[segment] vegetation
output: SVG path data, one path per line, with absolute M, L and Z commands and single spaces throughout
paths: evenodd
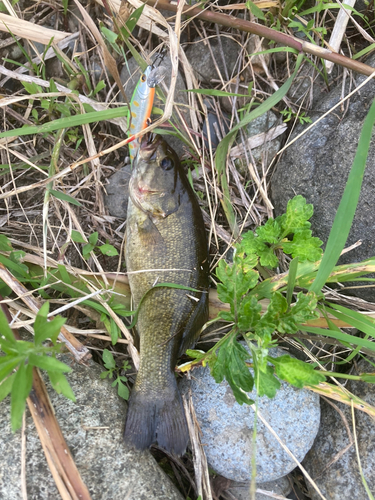
M 290 201 L 285 214 L 274 219 L 268 192 L 269 163 L 240 176 L 229 153 L 236 142 L 249 154 L 243 132 L 247 124 L 273 109 L 287 124 L 311 123 L 307 89 L 300 100 L 293 98 L 293 88 L 301 72 L 308 70 L 327 87 L 333 83 L 321 61 L 329 55 L 321 48 L 328 42 L 333 24 L 328 20 L 338 6 L 321 0 L 308 9 L 301 0 L 289 0 L 264 7 L 258 1 L 246 3 L 246 13 L 260 22 L 229 23 L 227 14 L 200 8 L 204 24 L 197 26 L 191 18 L 182 26 L 177 22 L 177 36 L 189 25 L 188 42 L 193 42 L 195 33 L 210 40 L 212 26 L 221 26 L 222 35 L 234 37 L 242 48 L 242 65 L 235 75 L 221 75 L 222 81 L 199 86 L 188 65 L 182 65 L 192 106 L 173 101 L 173 93 L 160 88 L 154 115 L 163 117 L 151 126 L 164 134 L 177 137 L 186 145 L 189 179 L 199 197 L 210 234 L 213 289 L 216 285 L 221 309 L 215 321 L 226 328 L 209 350 L 188 350 L 190 360 L 179 367 L 182 372 L 207 362 L 217 383 L 227 379 L 239 404 L 252 402 L 247 393 L 256 387 L 258 395 L 274 396 L 282 379 L 298 387 L 319 388 L 324 381 L 325 396 L 331 394 L 346 404 L 362 405 L 374 416 L 375 409 L 335 387 L 332 377 L 355 378 L 348 373 L 353 359 L 360 356 L 371 360 L 374 354 L 375 321 L 369 313 L 373 305 L 354 301 L 350 310 L 340 294 L 336 302 L 325 299 L 326 285 L 357 281 L 375 270 L 375 259 L 349 265 L 336 265 L 345 245 L 358 200 L 375 118 L 374 104 L 364 124 L 354 164 L 323 255 L 320 240 L 312 235 L 309 222 L 314 210 L 300 195 Z M 12 89 L 2 82 L 0 106 L 4 111 L 3 128 L 0 133 L 0 232 L 0 345 L 0 401 L 10 394 L 12 429 L 18 429 L 37 367 L 46 373 L 55 391 L 75 400 L 65 376 L 71 369 L 55 358 L 61 349 L 65 325 L 74 325 L 77 361 L 81 347 L 85 357 L 91 347 L 101 354 L 104 378 L 110 378 L 119 395 L 127 399 L 137 358 L 125 319 L 132 314 L 122 255 L 123 223 L 106 212 L 103 193 L 108 179 L 126 155 L 127 106 L 116 96 L 120 65 L 127 67 L 132 56 L 143 69 L 150 61 L 147 54 L 169 39 L 169 53 L 166 57 L 178 58 L 178 43 L 164 17 L 138 38 L 132 35 L 142 14 L 150 16 L 148 5 L 131 11 L 126 19 L 105 4 L 106 14 L 88 6 L 92 20 L 100 12 L 97 33 L 86 17 L 84 23 L 93 36 L 85 37 L 87 48 L 62 49 L 49 40 L 39 58 L 15 36 L 31 37 L 27 32 L 10 34 L 4 30 L 5 47 L 16 44 L 22 56 L 16 61 L 0 48 L 4 65 L 0 71 L 11 79 Z M 364 14 L 353 9 L 348 44 L 351 52 L 345 64 L 355 70 L 372 72 L 358 61 L 373 50 L 373 11 L 369 8 Z M 282 342 L 301 346 L 306 334 L 336 349 L 334 355 L 307 363 L 286 355 L 276 358 L 268 350 Z M 202 96 L 214 104 L 218 117 L 221 139 L 216 151 L 202 151 L 202 120 L 208 116 Z M 66 31 L 73 7 L 66 1 L 51 8 L 60 32 Z M 247 54 L 247 34 L 256 32 L 272 41 L 253 54 Z M 221 108 L 225 100 L 240 107 L 227 124 Z M 266 75 L 260 70 L 245 71 L 256 55 L 268 67 Z M 17 338 L 17 331 L 25 328 L 35 335 L 33 343 Z M 62 77 L 49 72 L 50 60 L 59 61 Z M 107 68 L 98 77 L 92 54 Z M 365 373 L 356 378 L 372 384 L 374 375 Z M 10 2 L 0 2 L 0 12 L 9 12 Z M 276 55 L 285 54 L 284 63 L 277 65 Z M 361 331 L 353 335 L 341 325 Z M 211 340 L 213 336 L 203 331 L 202 339 Z M 335 77 L 339 80 L 344 76 L 340 68 Z

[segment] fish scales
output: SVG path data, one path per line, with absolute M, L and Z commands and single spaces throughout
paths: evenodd
M 160 137 L 156 136 L 153 141 L 147 136 L 143 141 L 135 162 L 129 189 L 130 193 L 128 212 L 126 244 L 126 261 L 130 285 L 135 309 L 141 304 L 136 327 L 140 340 L 140 366 L 129 403 L 129 408 L 125 431 L 125 439 L 142 450 L 155 442 L 169 451 L 179 454 L 184 453 L 188 440 L 188 432 L 174 373 L 177 358 L 192 344 L 208 316 L 208 252 L 206 235 L 202 216 L 197 199 L 181 167 L 177 156 Z M 165 287 L 153 288 L 156 283 L 172 283 L 197 289 L 193 291 Z

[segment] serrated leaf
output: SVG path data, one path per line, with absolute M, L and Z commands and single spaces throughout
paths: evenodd
M 228 339 L 220 348 L 218 355 L 217 362 L 224 367 L 224 372 L 225 378 L 230 386 L 238 403 L 241 404 L 252 404 L 252 402 L 246 393 L 251 391 L 254 384 L 254 380 L 245 362 L 250 356 L 246 349 L 242 345 L 238 343 L 234 334 L 228 338 Z M 218 373 L 216 370 L 216 376 Z
M 108 369 L 113 369 L 116 367 L 116 363 L 114 358 L 112 354 L 108 349 L 104 349 L 103 352 L 103 358 L 104 366 Z
M 11 423 L 12 431 L 14 432 L 22 426 L 22 417 L 25 409 L 26 399 L 28 396 L 32 386 L 32 366 L 21 363 L 17 371 L 12 385 L 11 396 Z
M 100 246 L 99 249 L 103 255 L 112 256 L 116 256 L 118 255 L 118 251 L 117 250 L 113 245 L 108 244 L 104 244 Z
M 281 228 L 279 222 L 270 217 L 264 225 L 257 228 L 256 232 L 260 240 L 265 243 L 274 244 L 278 243 L 281 235 Z
M 281 245 L 284 252 L 288 254 L 292 254 L 292 258 L 299 257 L 300 262 L 307 261 L 314 262 L 321 259 L 323 252 L 321 248 L 320 248 L 323 243 L 320 239 L 316 237 L 312 237 L 312 232 L 308 228 L 303 230 L 298 230 L 294 235 L 292 241 L 281 242 Z
M 59 372 L 55 372 L 49 371 L 48 374 L 52 386 L 57 393 L 62 395 L 76 403 L 76 398 L 70 385 L 63 373 Z
M 79 243 L 86 243 L 86 241 L 82 235 L 81 234 L 81 233 L 75 230 L 72 230 L 71 234 L 71 238 L 74 242 Z
M 238 322 L 237 322 L 239 330 L 243 332 L 248 332 L 253 330 L 261 318 L 261 314 L 260 314 L 262 307 L 254 296 L 249 296 L 243 299 L 238 310 Z
M 268 247 L 265 244 L 263 251 L 259 253 L 260 260 L 260 264 L 263 266 L 273 268 L 277 267 L 279 263 L 278 259 L 274 253 L 273 252 L 272 248 Z
M 315 371 L 313 366 L 300 360 L 293 358 L 288 355 L 284 355 L 275 359 L 268 355 L 267 359 L 275 366 L 275 370 L 278 377 L 299 388 L 302 388 L 307 385 L 317 385 L 321 382 L 325 382 L 326 378 L 322 373 Z
M 29 357 L 29 361 L 32 365 L 44 370 L 48 371 L 64 373 L 63 372 L 72 372 L 72 368 L 53 357 L 45 355 L 41 355 L 30 353 Z
M 126 385 L 124 384 L 118 379 L 119 380 L 118 385 L 118 395 L 125 400 L 128 400 L 129 396 L 129 391 Z
M 281 224 L 282 232 L 286 235 L 290 233 L 294 233 L 301 229 L 309 229 L 311 225 L 308 221 L 313 215 L 313 204 L 307 204 L 305 199 L 302 195 L 297 195 L 292 199 L 288 201 L 287 207 L 286 214 L 276 219 Z
M 61 328 L 66 322 L 66 318 L 60 316 L 56 316 L 52 321 L 47 320 L 48 309 L 49 309 L 47 301 L 39 311 L 36 317 L 34 324 L 34 328 L 35 334 L 34 341 L 35 345 L 41 345 L 44 340 L 50 339 L 54 343 L 55 343 L 60 332 Z
M 274 370 L 270 365 L 266 366 L 266 371 L 259 371 L 259 380 L 256 379 L 257 393 L 259 397 L 266 396 L 269 398 L 274 398 L 278 389 L 281 387 L 281 383 L 274 375 Z
M 11 391 L 12 387 L 15 377 L 16 373 L 15 373 L 11 375 L 5 380 L 0 384 L 0 402 L 5 399 Z

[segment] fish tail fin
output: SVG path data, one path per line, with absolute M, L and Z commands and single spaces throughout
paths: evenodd
M 160 393 L 154 393 L 154 397 L 150 397 L 150 391 L 145 395 L 134 387 L 129 402 L 128 414 L 125 427 L 124 437 L 125 441 L 137 448 L 142 450 L 147 448 L 153 443 L 157 441 L 158 445 L 168 451 L 177 455 L 181 455 L 185 452 L 189 439 L 189 435 L 181 398 L 177 386 L 174 376 L 173 381 L 169 386 L 168 390 Z

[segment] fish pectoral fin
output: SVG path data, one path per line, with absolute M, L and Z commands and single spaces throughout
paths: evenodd
M 157 227 L 151 219 L 148 217 L 141 221 L 137 223 L 139 237 L 143 246 L 149 248 L 157 247 L 159 252 L 166 251 L 166 245 L 163 237 Z

